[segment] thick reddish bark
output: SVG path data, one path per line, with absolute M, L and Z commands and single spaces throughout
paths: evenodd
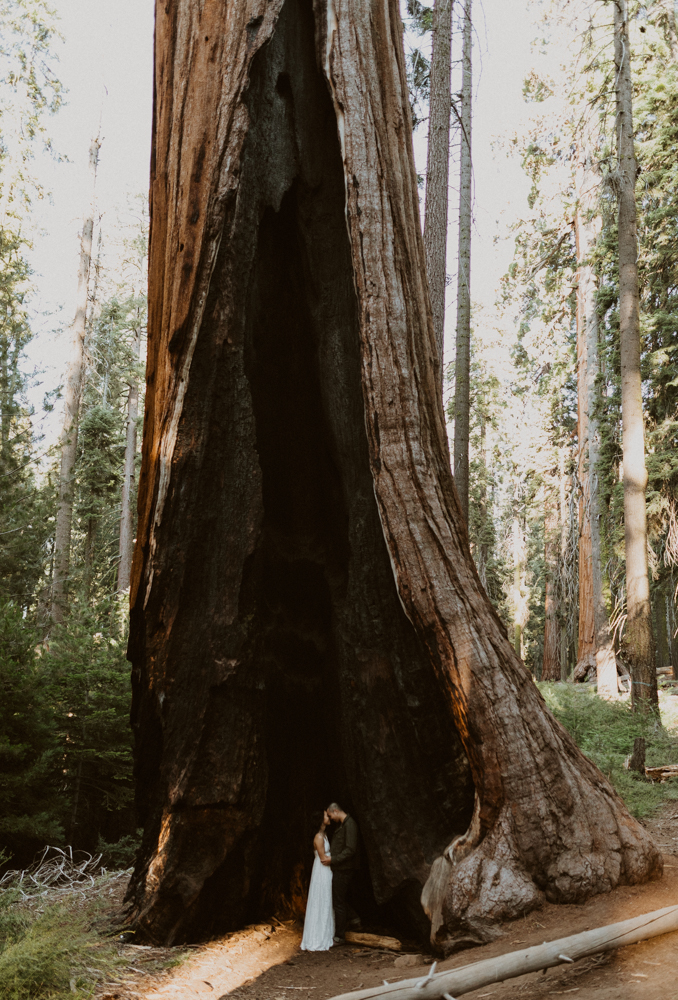
M 281 905 L 310 851 L 303 829 L 307 811 L 329 797 L 346 798 L 361 827 L 374 895 L 396 917 L 416 923 L 420 884 L 439 944 L 462 927 L 486 933 L 486 922 L 524 912 L 545 898 L 570 901 L 657 873 L 661 856 L 605 780 L 550 715 L 479 584 L 451 475 L 420 227 L 398 4 L 345 0 L 203 5 L 183 0 L 157 12 L 155 137 L 153 158 L 148 391 L 137 551 L 133 570 L 131 642 L 138 791 L 146 816 L 143 850 L 129 891 L 136 925 L 154 940 L 177 940 Z M 470 787 L 461 740 L 472 773 L 477 803 L 470 827 Z
M 462 510 L 467 523 L 469 516 L 469 469 L 470 401 L 471 325 L 471 296 L 470 292 L 471 268 L 472 178 L 472 101 L 473 97 L 472 62 L 473 37 L 472 30 L 472 0 L 465 0 L 463 34 L 461 112 L 460 121 L 461 127 L 460 144 L 458 268 L 457 289 L 457 310 L 455 366 L 454 427 L 454 472 L 455 482 Z
M 446 266 L 448 230 L 451 91 L 451 45 L 453 0 L 434 0 L 430 74 L 429 127 L 428 138 L 424 233 L 425 255 L 430 297 L 439 358 L 439 379 L 443 381 L 445 308 L 447 277 Z
M 342 158 L 331 95 L 317 67 L 311 4 L 288 0 L 275 26 L 265 18 L 247 43 L 248 14 L 228 7 L 197 33 L 218 42 L 204 54 L 210 81 L 214 65 L 230 68 L 240 88 L 235 106 L 204 108 L 219 97 L 210 86 L 194 99 L 203 117 L 197 120 L 190 95 L 158 94 L 154 159 L 149 309 L 149 380 L 132 612 L 137 785 L 146 824 L 142 859 L 131 889 L 137 925 L 155 940 L 175 940 L 238 924 L 279 908 L 304 906 L 297 887 L 312 858 L 310 814 L 334 798 L 355 813 L 363 836 L 375 900 L 412 931 L 427 933 L 418 898 L 432 862 L 454 829 L 462 833 L 471 816 L 474 791 L 449 704 L 439 698 L 433 665 L 400 604 L 374 498 L 360 380 L 359 320 L 346 222 Z M 182 13 L 168 14 L 158 13 L 157 81 L 175 64 L 177 90 L 200 79 L 201 63 L 181 66 Z M 193 125 L 178 158 L 166 114 L 178 130 L 177 105 Z M 212 126 L 232 115 L 223 150 Z M 201 255 L 190 238 L 207 214 Z M 180 189 L 183 167 L 188 205 L 167 191 Z

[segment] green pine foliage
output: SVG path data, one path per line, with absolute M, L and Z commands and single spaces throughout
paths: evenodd
M 25 350 L 32 337 L 27 315 L 30 273 L 24 258 L 25 246 L 20 238 L 12 235 L 8 230 L 0 229 L 0 598 L 13 600 L 26 609 L 42 581 L 49 534 L 48 519 L 52 497 L 48 482 L 39 485 L 36 478 L 36 442 L 33 434 L 32 413 L 25 396 L 32 376 L 25 369 Z
M 60 787 L 62 783 L 60 752 L 56 721 L 51 704 L 51 670 L 45 655 L 35 655 L 39 634 L 24 617 L 20 608 L 10 601 L 0 605 L 0 781 L 0 842 L 13 855 L 24 857 L 48 843 L 63 843 L 65 812 Z
M 0 705 L 0 842 L 14 857 L 14 864 L 26 864 L 46 844 L 94 850 L 104 844 L 107 863 L 133 854 L 138 840 L 133 806 L 129 666 L 126 659 L 127 595 L 117 593 L 121 493 L 130 385 L 143 381 L 138 349 L 145 332 L 146 307 L 143 289 L 148 215 L 135 209 L 133 221 L 112 234 L 111 251 L 119 264 L 109 272 L 105 257 L 98 262 L 97 297 L 91 302 L 86 343 L 87 365 L 81 403 L 75 474 L 69 609 L 62 625 L 49 622 L 50 581 L 59 453 L 40 455 L 34 434 L 33 415 L 24 402 L 27 382 L 23 351 L 32 334 L 26 316 L 29 277 L 19 254 L 7 259 L 16 263 L 14 278 L 0 276 L 0 305 L 4 305 L 5 325 L 0 317 L 0 378 L 5 420 L 0 452 L 0 499 L 0 612 L 0 682 L 5 696 Z
M 68 803 L 67 842 L 93 849 L 100 834 L 111 840 L 135 830 L 132 806 L 129 666 L 125 656 L 125 634 L 119 626 L 126 612 L 123 598 L 111 598 L 108 603 L 98 602 L 95 608 L 77 603 L 63 625 L 53 629 L 49 641 L 50 698 L 57 730 L 62 774 L 60 785 L 63 802 Z
M 540 637 L 543 633 L 544 561 L 544 489 L 556 496 L 558 480 L 566 482 L 566 500 L 559 513 L 561 541 L 558 574 L 558 611 L 570 669 L 576 660 L 578 603 L 577 574 L 580 488 L 577 477 L 576 396 L 576 263 L 573 218 L 576 201 L 576 163 L 582 144 L 592 152 L 600 182 L 601 233 L 592 258 L 597 275 L 600 360 L 598 417 L 601 433 L 601 460 L 596 473 L 600 489 L 604 584 L 616 642 L 621 641 L 625 612 L 625 586 L 617 252 L 614 140 L 614 77 L 609 20 L 602 8 L 591 8 L 578 28 L 565 5 L 556 0 L 544 9 L 543 42 L 568 59 L 556 81 L 533 72 L 525 82 L 524 97 L 535 109 L 529 132 L 512 137 L 512 152 L 520 157 L 532 184 L 524 219 L 514 228 L 515 256 L 503 283 L 500 311 L 513 332 L 512 370 L 501 383 L 533 418 L 526 422 L 526 434 L 537 446 L 531 450 L 510 431 L 516 422 L 517 401 L 505 407 L 501 420 L 508 449 L 490 470 L 498 485 L 495 511 L 495 551 L 503 551 L 508 567 L 516 561 L 507 544 L 511 524 L 521 523 L 527 568 L 520 582 L 528 612 L 522 611 L 523 654 L 536 676 L 540 675 Z M 677 662 L 678 510 L 678 166 L 678 67 L 675 61 L 676 23 L 665 4 L 657 2 L 632 9 L 631 40 L 637 153 L 643 392 L 645 405 L 651 586 L 658 666 Z M 502 584 L 504 616 L 510 630 L 519 611 L 515 581 L 509 571 Z

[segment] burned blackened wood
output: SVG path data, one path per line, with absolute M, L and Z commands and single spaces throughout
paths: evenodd
M 602 776 L 552 718 L 481 589 L 450 472 L 420 228 L 398 3 L 294 0 L 203 5 L 182 0 L 158 7 L 150 275 L 148 388 L 138 540 L 133 573 L 131 634 L 138 799 L 144 811 L 144 842 L 129 894 L 138 930 L 158 941 L 184 940 L 282 906 L 299 906 L 304 865 L 310 861 L 309 813 L 331 797 L 349 809 L 361 827 L 374 897 L 411 929 L 422 929 L 421 887 L 439 947 L 461 927 L 481 934 L 488 921 L 510 917 L 548 899 L 574 901 L 619 883 L 650 877 L 661 865 L 657 850 Z

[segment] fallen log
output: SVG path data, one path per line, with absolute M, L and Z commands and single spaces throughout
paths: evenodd
M 396 938 L 360 932 L 346 932 L 345 939 L 347 942 L 373 948 L 384 949 L 394 951 L 400 951 L 402 946 L 401 942 Z
M 611 950 L 662 934 L 678 930 L 678 904 L 647 914 L 526 949 L 516 951 L 436 974 L 434 962 L 428 976 L 396 982 L 373 988 L 360 990 L 335 996 L 331 1000 L 370 1000 L 375 997 L 390 1000 L 450 1000 L 482 987 L 533 972 L 567 963 L 571 963 L 587 956 Z
M 672 777 L 678 777 L 678 764 L 674 764 L 670 765 L 667 765 L 655 767 L 645 767 L 645 775 L 654 782 L 662 782 Z

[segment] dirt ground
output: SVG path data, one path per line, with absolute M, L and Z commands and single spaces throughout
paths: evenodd
M 257 925 L 189 950 L 188 957 L 176 967 L 160 973 L 149 971 L 167 950 L 128 945 L 121 948 L 129 963 L 119 982 L 97 990 L 98 1000 L 175 1000 L 209 996 L 217 1000 L 323 1000 L 362 987 L 366 988 L 427 972 L 432 959 L 419 953 L 411 967 L 396 967 L 394 954 L 346 946 L 323 953 L 300 953 L 301 926 L 274 922 Z M 678 1000 L 678 932 L 542 973 L 534 973 L 464 995 L 471 999 L 528 1000 L 573 995 L 573 1000 Z M 437 972 L 590 929 L 678 903 L 678 803 L 668 803 L 657 817 L 647 823 L 664 852 L 665 870 L 661 881 L 638 887 L 623 887 L 580 905 L 548 906 L 504 927 L 504 935 L 490 944 L 462 951 L 438 965 Z

